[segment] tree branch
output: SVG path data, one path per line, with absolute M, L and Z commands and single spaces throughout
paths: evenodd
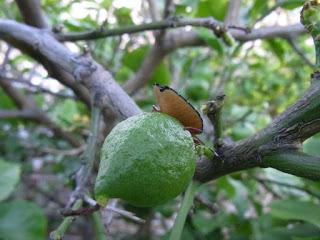
M 52 91 L 48 89 L 32 83 L 26 79 L 21 79 L 22 77 L 21 75 L 20 78 L 7 77 L 7 76 L 0 72 L 0 78 L 5 81 L 12 82 L 16 82 L 26 86 L 27 88 L 25 89 L 31 93 L 42 93 L 52 95 L 61 98 L 71 98 L 76 99 L 76 97 L 72 95 L 68 94 L 65 94 L 57 92 L 52 92 Z
M 146 85 L 150 78 L 150 77 L 155 69 L 160 63 L 162 61 L 166 54 L 161 47 L 156 44 L 155 44 L 149 51 L 145 58 L 144 59 L 139 69 L 136 73 L 133 78 L 125 82 L 124 86 L 123 87 L 126 91 L 126 92 L 130 94 L 134 94 L 135 92 L 141 88 Z
M 298 148 L 303 141 L 320 131 L 320 113 L 318 110 L 320 107 L 320 77 L 315 75 L 310 87 L 300 99 L 279 116 L 266 128 L 246 139 L 239 141 L 232 145 L 226 145 L 221 147 L 219 153 L 219 158 L 214 155 L 214 159 L 210 160 L 203 156 L 199 160 L 195 175 L 195 179 L 205 182 L 236 171 L 262 166 L 263 167 L 270 166 L 285 171 L 285 167 L 280 168 L 280 166 L 270 165 L 270 157 L 268 163 L 264 163 L 264 156 L 276 152 L 274 150 L 285 151 Z M 303 174 L 293 169 L 291 174 L 297 174 L 312 179 L 317 179 L 319 172 L 314 172 L 310 176 L 305 170 Z M 303 168 L 306 170 L 309 164 Z
M 291 38 L 288 38 L 288 42 L 291 46 L 293 50 L 297 53 L 304 62 L 313 69 L 315 68 L 315 64 L 314 64 L 308 59 L 303 51 L 299 46 L 295 40 Z
M 220 35 L 221 31 L 225 31 L 224 25 L 220 22 L 211 17 L 205 18 L 184 18 L 174 17 L 166 19 L 159 21 L 155 21 L 150 23 L 146 23 L 138 25 L 127 26 L 113 29 L 108 29 L 100 28 L 100 29 L 83 32 L 59 34 L 55 37 L 61 41 L 67 41 L 90 40 L 115 36 L 126 34 L 131 34 L 151 30 L 161 30 L 171 28 L 178 28 L 188 26 L 200 27 L 204 27 L 212 30 L 215 34 Z
M 156 2 L 153 0 L 147 0 L 149 7 L 149 9 L 151 17 L 152 20 L 155 21 L 159 19 L 160 19 L 159 13 L 157 9 Z
M 40 0 L 16 0 L 16 2 L 21 13 L 24 21 L 26 23 L 29 25 L 34 26 L 40 28 L 48 28 L 48 25 L 43 15 L 42 14 L 41 8 L 41 4 Z
M 255 179 L 261 183 L 268 183 L 284 187 L 293 189 L 297 189 L 298 190 L 306 193 L 320 200 L 320 194 L 315 192 L 314 192 L 306 187 L 302 187 L 290 184 L 283 182 L 278 181 L 270 179 L 263 178 L 259 177 L 254 177 Z
M 72 145 L 79 148 L 82 144 L 71 134 L 63 130 L 48 118 L 46 114 L 41 110 L 39 109 L 31 98 L 28 98 L 17 89 L 12 86 L 11 83 L 2 79 L 3 75 L 0 75 L 0 85 L 11 98 L 15 103 L 17 107 L 21 109 L 20 111 L 0 111 L 0 118 L 22 118 L 40 123 L 49 128 L 53 132 L 55 136 L 63 138 L 67 141 Z
M 263 158 L 261 167 L 271 167 L 276 169 L 293 175 L 302 177 L 317 181 L 320 181 L 320 157 L 312 156 L 300 152 L 294 151 L 278 151 L 266 154 Z
M 228 9 L 224 22 L 227 25 L 234 25 L 238 24 L 238 21 L 241 8 L 241 4 L 242 0 L 232 0 L 228 2 L 230 3 L 229 4 Z
M 30 55 L 41 63 L 47 68 L 51 66 L 62 69 L 74 78 L 85 85 L 91 93 L 93 95 L 98 95 L 101 106 L 102 106 L 112 110 L 115 115 L 121 118 L 125 118 L 142 112 L 134 102 L 121 88 L 113 79 L 109 72 L 105 71 L 102 66 L 95 62 L 87 56 L 77 56 L 72 53 L 64 46 L 55 39 L 49 31 L 38 29 L 14 22 L 10 20 L 0 20 L 0 38 L 4 40 Z
M 224 93 L 219 93 L 215 98 L 214 100 L 207 103 L 204 112 L 206 113 L 214 128 L 214 143 L 213 145 L 215 150 L 219 150 L 222 145 L 222 136 L 223 132 L 222 123 L 222 109 L 224 101 L 225 95 Z
M 220 158 L 216 158 L 209 160 L 202 156 L 198 163 L 195 178 L 203 182 L 211 180 L 223 175 L 236 171 L 261 166 L 263 157 L 269 152 L 261 150 L 265 148 L 270 147 L 281 149 L 286 145 L 297 145 L 320 130 L 320 112 L 318 111 L 320 102 L 320 81 L 315 73 L 312 86 L 299 101 L 289 108 L 282 114 L 270 125 L 265 129 L 247 139 L 235 143 L 234 145 L 222 147 Z M 90 92 L 97 94 L 100 106 L 109 106 L 120 118 L 125 118 L 140 113 L 141 111 L 132 100 L 113 80 L 109 73 L 105 71 L 102 67 L 87 57 L 83 56 L 77 56 L 71 53 L 62 45 L 48 32 L 30 27 L 8 20 L 0 20 L 0 37 L 14 46 L 29 54 L 36 59 L 43 63 L 49 62 L 65 70 L 75 78 L 87 86 Z M 295 26 L 301 33 L 301 25 Z M 283 36 L 283 32 L 277 36 Z
M 40 0 L 15 0 L 18 6 L 21 14 L 24 20 L 28 25 L 36 27 L 43 29 L 47 29 L 48 25 L 44 17 L 42 12 Z M 90 108 L 90 97 L 88 91 L 82 86 L 76 83 L 74 78 L 69 74 L 62 69 L 56 66 L 46 62 L 46 68 L 48 72 L 51 77 L 55 78 L 64 85 L 72 89 L 76 96 L 82 101 L 86 104 L 86 106 Z
M 25 110 L 0 110 L 0 119 L 12 119 L 19 118 L 29 120 L 34 120 L 34 112 L 32 110 L 28 109 L 23 109 Z
M 36 106 L 32 99 L 26 96 L 21 92 L 11 85 L 11 83 L 5 80 L 7 79 L 1 74 L 0 75 L 0 86 L 6 93 L 11 98 L 18 108 L 23 109 L 32 109 L 36 108 Z
M 96 96 L 93 96 L 93 101 L 91 122 L 90 131 L 91 129 L 91 134 L 88 140 L 87 146 L 81 157 L 82 165 L 78 171 L 76 175 L 76 188 L 72 193 L 70 197 L 69 202 L 61 214 L 65 216 L 68 215 L 68 217 L 65 217 L 63 221 L 57 229 L 50 234 L 51 239 L 62 239 L 63 236 L 67 229 L 71 224 L 76 214 L 71 214 L 69 213 L 84 212 L 81 208 L 85 199 L 85 189 L 91 174 L 92 168 L 95 160 L 98 154 L 98 135 L 100 123 L 101 113 L 101 109 L 97 104 L 97 100 Z M 100 206 L 96 205 L 94 211 L 98 210 Z

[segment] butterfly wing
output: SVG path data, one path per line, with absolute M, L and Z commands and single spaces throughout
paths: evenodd
M 156 83 L 153 90 L 160 108 L 160 111 L 178 119 L 185 127 L 189 127 L 198 129 L 202 131 L 203 129 L 203 122 L 201 117 L 198 111 L 185 99 L 174 90 L 171 88 L 166 86 L 162 86 Z

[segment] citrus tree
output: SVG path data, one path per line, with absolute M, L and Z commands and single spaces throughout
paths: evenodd
M 0 3 L 0 239 L 12 240 L 63 239 L 307 239 L 320 239 L 320 138 L 317 134 L 320 130 L 320 1 L 286 0 L 258 1 L 248 0 L 195 0 L 132 1 L 112 0 L 59 1 L 53 0 L 5 0 Z M 152 89 L 155 83 L 168 86 L 173 95 L 163 95 L 163 100 L 170 106 L 175 98 L 189 100 L 174 108 L 175 114 L 184 117 L 183 104 L 187 104 L 192 111 L 198 109 L 203 126 L 199 139 L 184 129 L 178 119 L 160 113 L 150 113 L 157 99 Z

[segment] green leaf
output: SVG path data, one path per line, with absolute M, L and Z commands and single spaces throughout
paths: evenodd
M 227 9 L 229 0 L 217 0 L 213 1 L 209 0 L 203 0 L 198 3 L 198 7 L 196 13 L 196 17 L 207 17 L 211 16 L 218 20 L 223 20 L 226 14 Z
M 303 144 L 303 148 L 304 152 L 305 152 L 312 155 L 320 155 L 320 147 L 319 149 L 320 141 L 320 135 L 318 134 L 317 134 L 306 140 Z
M 20 166 L 19 164 L 7 162 L 0 159 L 0 201 L 1 201 L 7 198 L 11 193 L 14 189 L 16 185 L 19 181 L 21 170 Z
M 10 109 L 15 108 L 15 104 L 14 103 L 3 90 L 4 89 L 0 88 L 0 108 L 3 109 Z
M 307 1 L 305 0 L 281 0 L 283 1 L 279 1 L 279 5 L 285 9 L 291 10 L 301 6 Z
M 34 203 L 21 200 L 5 203 L 0 203 L 0 239 L 11 240 L 42 240 L 46 238 L 47 226 L 47 221 L 41 209 Z
M 211 31 L 208 29 L 200 28 L 196 30 L 200 38 L 204 40 L 209 46 L 215 50 L 221 55 L 222 55 L 224 51 L 223 46 L 220 39 L 217 38 L 212 31 Z
M 74 122 L 76 117 L 80 115 L 77 104 L 74 100 L 68 99 L 66 99 L 56 104 L 52 112 L 51 113 L 54 120 L 58 125 L 64 128 L 66 128 L 73 125 Z
M 123 57 L 123 64 L 135 72 L 137 71 L 142 63 L 150 48 L 147 46 L 142 46 L 130 52 L 127 52 Z M 170 72 L 167 65 L 163 62 L 161 62 L 151 75 L 149 82 L 148 81 L 149 85 L 154 85 L 152 84 L 158 83 L 162 85 L 169 85 L 170 81 Z
M 285 53 L 286 51 L 282 41 L 280 40 L 275 39 L 271 39 L 267 41 L 269 45 L 269 46 L 274 54 L 277 56 L 280 61 L 283 61 L 284 59 Z
M 133 23 L 132 19 L 131 18 L 131 9 L 124 7 L 120 7 L 122 8 L 115 9 L 114 13 L 116 17 L 119 24 L 120 25 L 132 25 Z
M 201 211 L 197 211 L 195 215 L 192 217 L 192 221 L 194 225 L 195 228 L 203 234 L 208 234 L 213 231 L 219 228 L 221 228 L 227 226 L 228 224 L 227 214 L 222 212 L 217 214 L 216 214 L 213 219 L 212 216 L 208 215 L 207 212 Z
M 291 220 L 291 219 L 298 220 L 302 220 L 316 225 L 320 228 L 320 205 L 309 202 L 305 202 L 294 200 L 278 200 L 280 201 L 275 201 L 271 203 L 270 208 L 271 206 L 271 215 L 282 219 L 286 219 Z
M 248 14 L 252 19 L 255 19 L 260 16 L 264 14 L 268 9 L 268 1 L 262 0 L 256 0 L 253 5 Z

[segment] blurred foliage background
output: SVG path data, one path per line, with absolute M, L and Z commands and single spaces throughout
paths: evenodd
M 195 29 L 207 45 L 179 49 L 168 55 L 155 69 L 147 85 L 132 96 L 139 106 L 145 111 L 150 111 L 155 101 L 151 86 L 155 83 L 170 85 L 189 100 L 199 109 L 203 103 L 223 90 L 227 96 L 223 111 L 224 133 L 233 141 L 246 138 L 269 124 L 275 116 L 283 111 L 300 96 L 308 86 L 314 60 L 313 42 L 308 35 L 301 35 L 293 40 L 303 54 L 302 58 L 294 48 L 292 42 L 286 39 L 264 39 L 227 46 L 207 29 Z M 203 185 L 197 196 L 204 201 L 196 201 L 195 206 L 189 214 L 182 239 L 224 239 L 241 240 L 252 239 L 261 240 L 274 239 L 311 240 L 320 239 L 320 183 L 310 181 L 269 169 L 255 169 L 229 175 Z M 73 177 L 80 165 L 79 156 L 84 148 L 74 148 L 64 140 L 53 137 L 52 132 L 40 124 L 23 119 L 0 119 L 0 239 L 10 240 L 25 239 L 35 240 L 48 239 L 49 232 L 56 228 L 61 221 L 59 211 L 65 204 L 74 185 Z M 84 143 L 88 135 L 90 112 L 83 103 L 79 101 L 72 91 L 48 75 L 38 62 L 0 41 L 0 59 L 8 58 L 8 63 L 0 68 L 16 80 L 13 85 L 29 97 L 34 99 L 38 107 L 47 113 L 51 120 L 61 128 L 71 133 Z M 62 0 L 42 0 L 42 8 L 51 26 L 62 26 L 64 32 L 76 32 L 100 27 L 113 28 L 152 21 L 147 1 L 100 0 L 96 1 Z M 88 48 L 95 60 L 111 71 L 119 84 L 123 84 L 135 75 L 154 41 L 152 32 L 141 33 L 66 44 L 73 51 L 79 53 Z M 137 209 L 122 203 L 122 207 L 147 220 L 147 224 L 141 225 L 116 215 L 109 229 L 110 239 L 166 239 L 173 223 L 181 199 L 177 199 L 152 209 Z M 279 25 L 284 26 L 299 22 L 299 12 L 304 1 L 291 0 L 263 1 L 243 0 L 241 5 L 239 26 L 255 27 Z M 212 16 L 222 21 L 226 16 L 229 0 L 175 0 L 173 16 L 203 17 Z M 98 239 L 99 223 L 95 215 L 78 218 L 64 239 Z M 0 17 L 22 21 L 17 7 L 12 0 L 0 1 Z M 307 140 L 304 144 L 304 152 L 320 155 L 320 135 Z M 5 90 L 0 88 L 0 110 L 14 110 L 16 106 Z M 212 132 L 207 123 L 205 134 L 200 137 L 210 145 Z M 159 9 L 163 9 L 165 1 L 155 1 Z M 211 209 L 204 202 L 212 204 Z

